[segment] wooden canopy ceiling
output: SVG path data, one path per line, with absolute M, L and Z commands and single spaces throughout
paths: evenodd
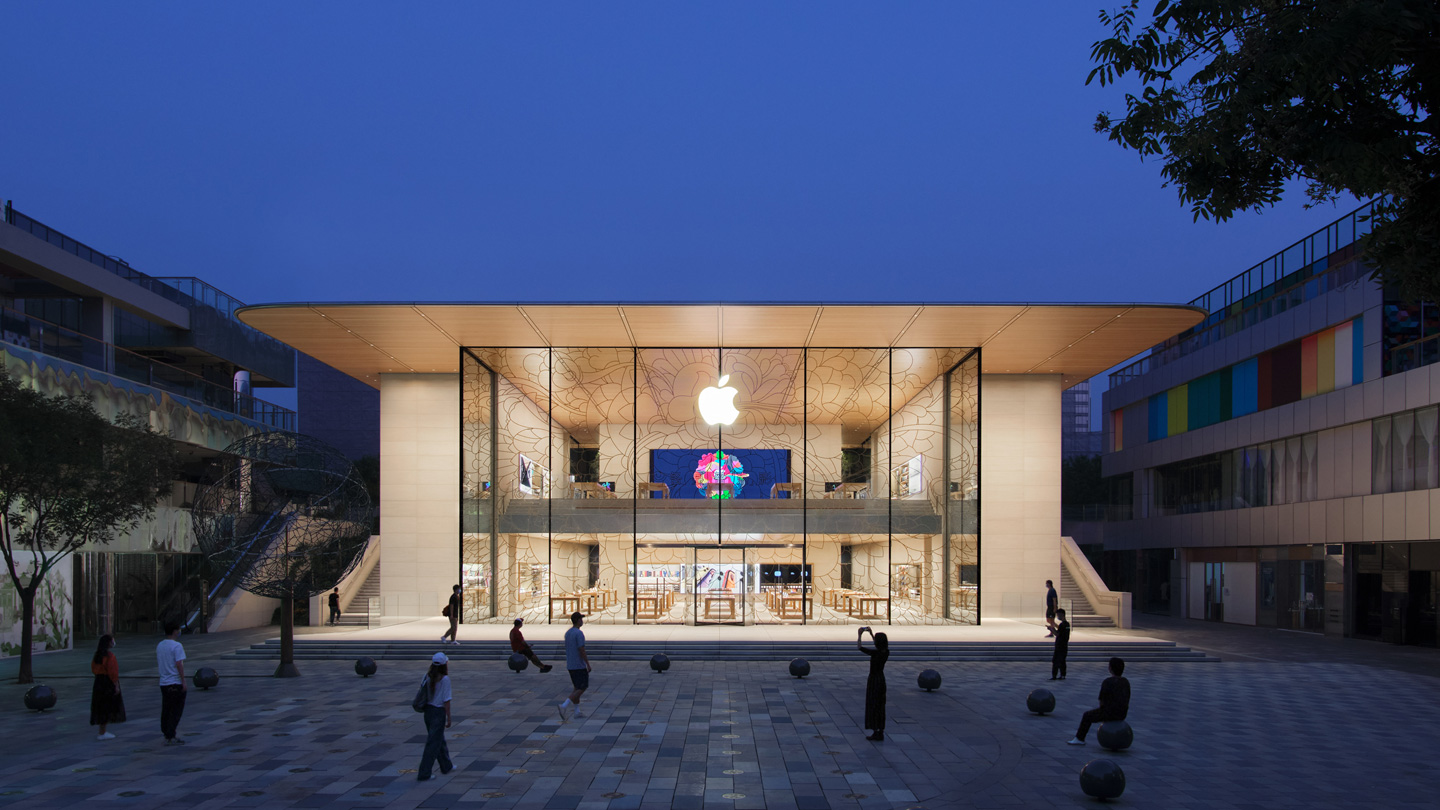
M 1061 374 L 1066 385 L 1082 381 L 1200 322 L 1206 312 L 1186 305 L 1077 304 L 842 304 L 551 304 L 293 303 L 250 306 L 238 311 L 240 320 L 376 388 L 383 373 L 459 373 L 460 347 L 844 348 L 982 348 L 983 373 Z

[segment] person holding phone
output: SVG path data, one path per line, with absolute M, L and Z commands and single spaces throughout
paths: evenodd
M 888 637 L 884 632 L 876 634 L 867 626 L 859 628 L 857 636 L 857 648 L 870 658 L 870 668 L 866 686 L 864 727 L 873 732 L 865 738 L 872 741 L 884 741 L 886 690 L 886 683 L 884 673 L 884 666 L 888 659 Z M 868 648 L 863 644 L 864 633 L 870 633 L 874 644 L 873 648 Z

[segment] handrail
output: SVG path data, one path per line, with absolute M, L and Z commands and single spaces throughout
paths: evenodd
M 1082 593 L 1099 615 L 1109 617 L 1119 629 L 1131 629 L 1132 595 L 1128 592 L 1110 591 L 1072 537 L 1060 537 L 1062 563 L 1079 587 Z

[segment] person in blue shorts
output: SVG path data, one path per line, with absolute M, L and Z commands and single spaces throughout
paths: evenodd
M 592 668 L 585 649 L 585 637 L 581 629 L 585 615 L 577 611 L 571 615 L 572 626 L 564 635 L 567 667 L 574 689 L 567 699 L 559 705 L 558 709 L 562 722 L 567 722 L 572 718 L 583 718 L 584 714 L 579 711 L 580 698 L 589 686 L 589 675 Z

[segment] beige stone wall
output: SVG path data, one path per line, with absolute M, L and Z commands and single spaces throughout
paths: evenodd
M 383 614 L 388 617 L 438 615 L 459 575 L 459 511 L 459 376 L 451 374 L 382 374 L 381 379 L 381 500 L 383 505 L 381 594 Z
M 1060 581 L 1061 378 L 1057 375 L 987 375 L 981 378 L 981 617 L 1043 617 L 1046 579 Z

